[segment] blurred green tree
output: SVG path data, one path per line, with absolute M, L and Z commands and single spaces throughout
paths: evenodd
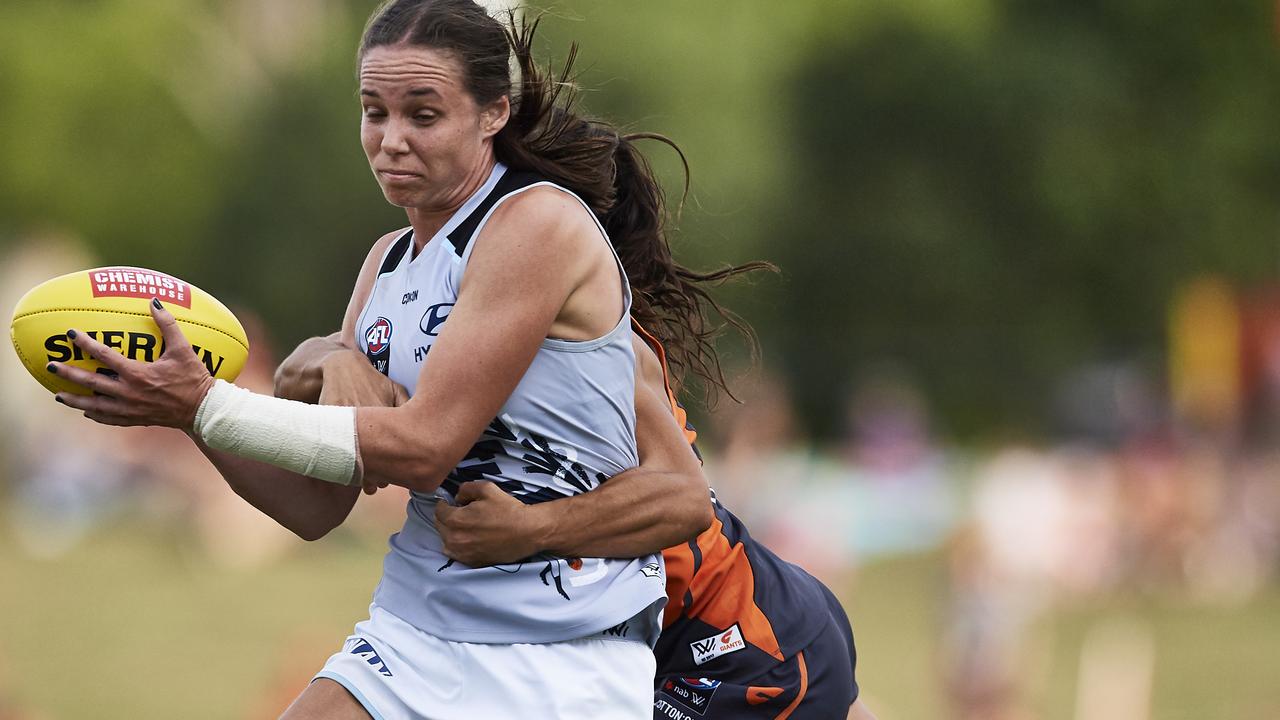
M 950 430 L 966 436 L 998 428 L 1046 428 L 1046 399 L 1063 373 L 1086 362 L 1149 356 L 1162 350 L 1165 307 L 1177 283 L 1202 272 L 1217 272 L 1245 283 L 1276 277 L 1280 181 L 1280 65 L 1266 5 L 1240 1 L 1175 7 L 1142 1 L 1081 2 L 996 2 L 990 26 L 977 37 L 942 32 L 899 17 L 887 17 L 860 36 L 817 48 L 796 70 L 788 103 L 797 152 L 789 212 L 774 228 L 781 263 L 798 291 L 786 292 L 771 334 L 781 343 L 805 418 L 821 433 L 838 431 L 842 397 L 860 372 L 880 362 L 894 363 L 921 380 Z

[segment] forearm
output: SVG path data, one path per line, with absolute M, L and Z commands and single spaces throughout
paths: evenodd
M 192 435 L 192 440 L 220 473 L 232 490 L 247 502 L 306 541 L 320 538 L 343 521 L 349 513 L 359 493 L 359 489 L 325 482 L 267 464 L 213 449 Z
M 420 413 L 421 407 L 359 407 L 356 413 L 357 441 L 362 477 L 424 493 L 434 492 L 453 468 L 461 461 L 474 440 L 467 444 L 451 443 L 457 447 L 449 448 L 447 438 L 452 435 L 440 415 L 433 413 L 428 417 Z
M 674 473 L 651 471 L 637 468 L 618 475 L 590 492 L 529 507 L 535 519 L 532 525 L 537 536 L 536 544 L 544 552 L 567 557 L 641 557 L 689 541 L 709 526 L 713 518 L 709 490 L 691 485 L 687 476 Z

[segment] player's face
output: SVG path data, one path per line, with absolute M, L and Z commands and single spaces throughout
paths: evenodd
M 360 66 L 360 95 L 363 111 L 361 126 L 362 145 L 377 180 L 389 202 L 400 207 L 443 211 L 461 203 L 472 188 L 467 181 L 485 171 L 492 159 L 492 136 L 506 123 L 508 107 L 506 97 L 487 107 L 480 107 L 465 88 L 462 65 L 451 51 L 408 45 L 373 48 L 366 53 Z

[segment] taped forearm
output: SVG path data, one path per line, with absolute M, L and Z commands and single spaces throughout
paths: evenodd
M 257 394 L 219 379 L 206 396 L 196 414 L 193 430 L 209 447 L 263 462 L 310 477 L 341 485 L 353 485 L 359 482 L 355 409 L 350 407 L 319 406 Z

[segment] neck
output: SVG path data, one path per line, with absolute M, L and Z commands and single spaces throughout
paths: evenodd
M 414 233 L 415 254 L 420 251 L 425 245 L 458 210 L 488 179 L 496 164 L 496 159 L 492 153 L 488 153 L 474 166 L 457 186 L 449 192 L 442 204 L 438 206 L 405 208 Z

